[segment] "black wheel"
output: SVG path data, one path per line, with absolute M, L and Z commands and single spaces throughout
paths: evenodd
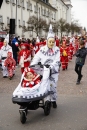
M 23 125 L 26 121 L 26 113 L 27 112 L 24 111 L 20 112 L 20 120 Z
M 51 106 L 51 102 L 50 101 L 46 101 L 44 107 L 44 113 L 46 116 L 50 114 Z

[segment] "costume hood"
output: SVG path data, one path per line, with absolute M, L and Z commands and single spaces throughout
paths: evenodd
M 9 42 L 9 35 L 8 33 L 6 37 L 5 38 L 6 43 L 7 41 L 7 46 Z

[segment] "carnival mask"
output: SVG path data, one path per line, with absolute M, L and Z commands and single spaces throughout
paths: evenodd
M 6 46 L 7 45 L 7 41 L 5 40 L 4 39 L 3 45 Z
M 54 38 L 50 38 L 47 40 L 47 44 L 48 48 L 52 49 L 55 43 L 55 39 Z

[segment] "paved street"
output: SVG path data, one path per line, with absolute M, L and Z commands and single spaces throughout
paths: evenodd
M 20 80 L 21 73 L 20 72 L 20 67 L 16 68 L 16 74 L 13 80 L 5 79 L 2 78 L 2 74 L 0 71 L 0 104 L 1 102 L 0 109 L 0 130 L 25 130 L 23 129 L 30 130 L 28 129 L 33 130 L 87 130 L 87 60 L 82 72 L 83 72 L 83 78 L 80 85 L 76 85 L 77 76 L 75 72 L 74 71 L 74 65 L 75 59 L 74 57 L 72 62 L 69 62 L 69 67 L 67 71 L 60 71 L 58 86 L 58 101 L 57 99 L 58 108 L 56 109 L 51 108 L 51 112 L 49 116 L 44 116 L 44 114 L 43 109 L 39 109 L 35 111 L 29 111 L 27 118 L 27 121 L 23 126 L 20 121 L 19 110 L 18 112 L 19 106 L 15 104 L 12 104 L 11 97 L 12 99 L 12 94 L 14 90 L 17 86 Z

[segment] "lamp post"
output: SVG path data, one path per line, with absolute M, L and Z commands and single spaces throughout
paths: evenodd
M 15 28 L 16 26 L 15 33 L 17 36 L 17 0 L 16 1 L 16 24 Z

